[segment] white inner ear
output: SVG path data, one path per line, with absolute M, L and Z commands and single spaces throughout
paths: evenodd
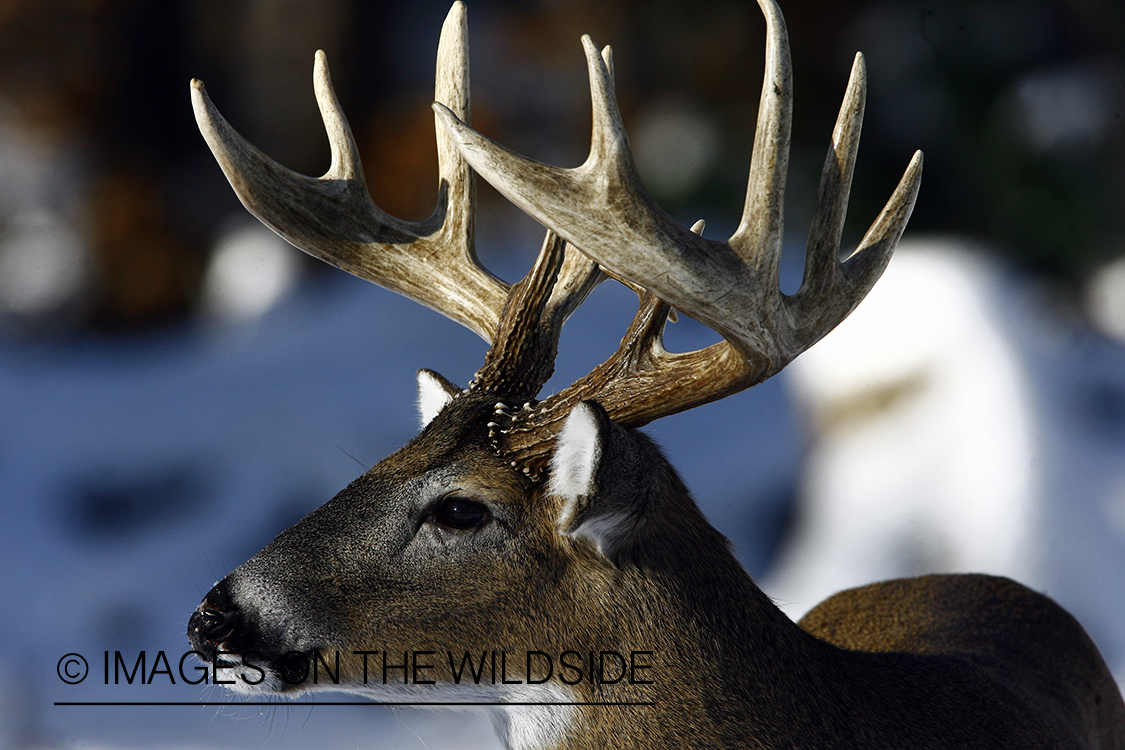
M 555 450 L 551 460 L 550 481 L 549 487 L 552 494 L 562 496 L 568 500 L 560 524 L 567 527 L 573 520 L 575 501 L 593 492 L 595 475 L 601 455 L 601 439 L 598 422 L 592 409 L 587 404 L 579 404 L 569 414 L 557 438 Z
M 584 522 L 572 532 L 572 536 L 588 538 L 603 556 L 611 559 L 615 554 L 621 540 L 633 526 L 633 520 L 628 515 L 617 513 L 611 513 L 606 515 L 594 517 Z
M 423 370 L 418 372 L 418 404 L 421 427 L 425 428 L 449 401 L 453 398 L 454 394 L 449 392 L 441 381 L 430 372 Z
M 586 404 L 579 404 L 569 414 L 558 436 L 551 464 L 549 491 L 565 499 L 557 525 L 564 535 L 587 538 L 605 557 L 613 559 L 622 541 L 635 525 L 633 516 L 624 509 L 601 508 L 592 513 L 588 504 L 597 489 L 595 479 L 602 458 L 604 437 L 594 410 Z M 585 512 L 586 518 L 575 528 L 578 517 Z

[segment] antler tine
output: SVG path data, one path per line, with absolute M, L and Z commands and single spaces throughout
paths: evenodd
M 507 294 L 507 286 L 479 266 L 473 244 L 474 188 L 471 172 L 444 131 L 437 128 L 441 184 L 438 206 L 428 219 L 416 223 L 399 220 L 376 207 L 367 192 L 355 142 L 333 89 L 324 52 L 317 52 L 314 68 L 314 89 L 332 150 L 332 164 L 321 179 L 300 175 L 278 164 L 247 142 L 221 117 L 199 80 L 192 81 L 192 98 L 199 127 L 240 200 L 256 217 L 295 246 L 342 269 L 415 300 L 463 324 L 488 341 L 493 341 Z M 469 116 L 467 33 L 464 4 L 456 2 L 447 17 L 439 46 L 436 97 L 465 118 Z
M 810 228 L 802 286 L 796 296 L 800 298 L 816 299 L 828 293 L 838 282 L 840 268 L 839 250 L 857 153 L 866 97 L 866 72 L 862 53 L 856 53 L 844 97 L 833 133 L 831 146 L 826 157 L 818 189 L 818 200 Z
M 544 244 L 533 267 L 526 277 L 512 287 L 496 340 L 487 353 L 484 365 L 477 373 L 473 387 L 492 392 L 523 402 L 534 397 L 553 372 L 561 324 L 557 328 L 543 319 L 565 259 L 564 241 L 552 232 L 548 231 Z
M 434 117 L 440 183 L 449 186 L 445 203 L 445 222 L 455 246 L 466 254 L 459 260 L 476 265 L 474 234 L 476 197 L 475 175 L 444 128 Z M 435 101 L 441 102 L 466 122 L 471 122 L 470 78 L 469 74 L 467 13 L 464 3 L 458 0 L 452 6 L 444 22 L 439 39 L 435 78 Z M 441 202 L 434 215 L 438 214 L 442 206 Z
M 863 299 L 883 272 L 908 221 L 920 186 L 922 153 L 916 152 L 896 189 L 858 247 L 844 263 L 840 262 L 839 249 L 858 149 L 866 96 L 866 72 L 863 54 L 857 52 L 821 177 L 816 208 L 810 229 L 804 277 L 801 288 L 787 303 L 799 328 L 799 338 L 810 346 L 839 324 Z
M 783 212 L 792 122 L 792 68 L 785 22 L 778 5 L 771 0 L 758 0 L 765 17 L 767 34 L 765 55 L 766 61 L 760 98 L 744 209 L 739 226 L 728 242 L 734 251 L 756 271 L 762 283 L 762 291 L 776 299 L 780 297 L 779 277 L 784 225 Z

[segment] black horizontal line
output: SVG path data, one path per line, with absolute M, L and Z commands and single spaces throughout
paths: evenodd
M 561 702 L 513 701 L 509 702 L 489 701 L 442 701 L 436 702 L 414 701 L 345 701 L 299 702 L 257 701 L 233 702 L 148 701 L 57 701 L 52 705 L 59 706 L 111 707 L 128 706 L 211 706 L 217 707 L 262 706 L 359 706 L 655 706 L 655 701 Z

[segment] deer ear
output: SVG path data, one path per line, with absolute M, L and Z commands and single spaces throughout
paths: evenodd
M 420 369 L 417 374 L 418 392 L 418 404 L 421 427 L 425 428 L 447 403 L 460 393 L 460 389 L 437 373 L 427 369 Z
M 599 418 L 601 410 L 589 402 L 582 402 L 572 409 L 556 439 L 556 447 L 551 461 L 550 478 L 550 493 L 565 498 L 567 504 L 560 522 L 565 526 L 568 511 L 573 512 L 579 502 L 593 494 L 596 474 L 601 458 L 603 438 L 603 426 Z
M 605 411 L 596 402 L 582 402 L 570 412 L 556 440 L 556 446 L 551 463 L 549 491 L 565 500 L 558 521 L 559 531 L 565 535 L 589 539 L 605 557 L 616 562 L 623 552 L 638 515 L 632 493 L 614 481 L 599 481 L 599 469 L 607 453 L 629 452 L 627 445 L 631 436 L 611 421 Z

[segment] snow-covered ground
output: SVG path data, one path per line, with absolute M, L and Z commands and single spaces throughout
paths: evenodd
M 484 343 L 430 311 L 339 273 L 308 280 L 259 318 L 236 323 L 203 323 L 132 339 L 33 343 L 0 337 L 0 552 L 6 571 L 0 633 L 0 747 L 354 747 L 431 748 L 496 745 L 486 720 L 381 707 L 78 707 L 53 705 L 58 701 L 228 701 L 223 691 L 181 684 L 175 663 L 186 650 L 186 620 L 211 584 L 414 433 L 414 371 L 425 366 L 465 383 L 483 359 Z M 795 497 L 807 524 L 765 586 L 798 614 L 828 587 L 847 586 L 928 566 L 1016 573 L 1062 601 L 1085 621 L 1121 671 L 1125 646 L 1125 352 L 1052 317 L 1024 281 L 979 254 L 932 241 L 898 256 L 875 293 L 908 302 L 887 308 L 876 295 L 856 313 L 854 343 L 822 342 L 792 372 L 723 402 L 659 421 L 651 427 L 717 527 L 730 536 L 750 569 L 764 573 Z M 566 384 L 610 353 L 634 308 L 630 293 L 605 287 L 579 312 L 565 334 L 555 383 Z M 135 655 L 165 651 L 177 683 L 119 684 L 103 684 L 103 653 Z M 670 349 L 710 343 L 715 335 L 687 320 L 669 333 Z M 69 652 L 86 656 L 91 675 L 79 685 L 65 685 L 55 670 Z M 904 328 L 912 310 L 926 326 Z M 824 535 L 817 523 L 841 517 Z

